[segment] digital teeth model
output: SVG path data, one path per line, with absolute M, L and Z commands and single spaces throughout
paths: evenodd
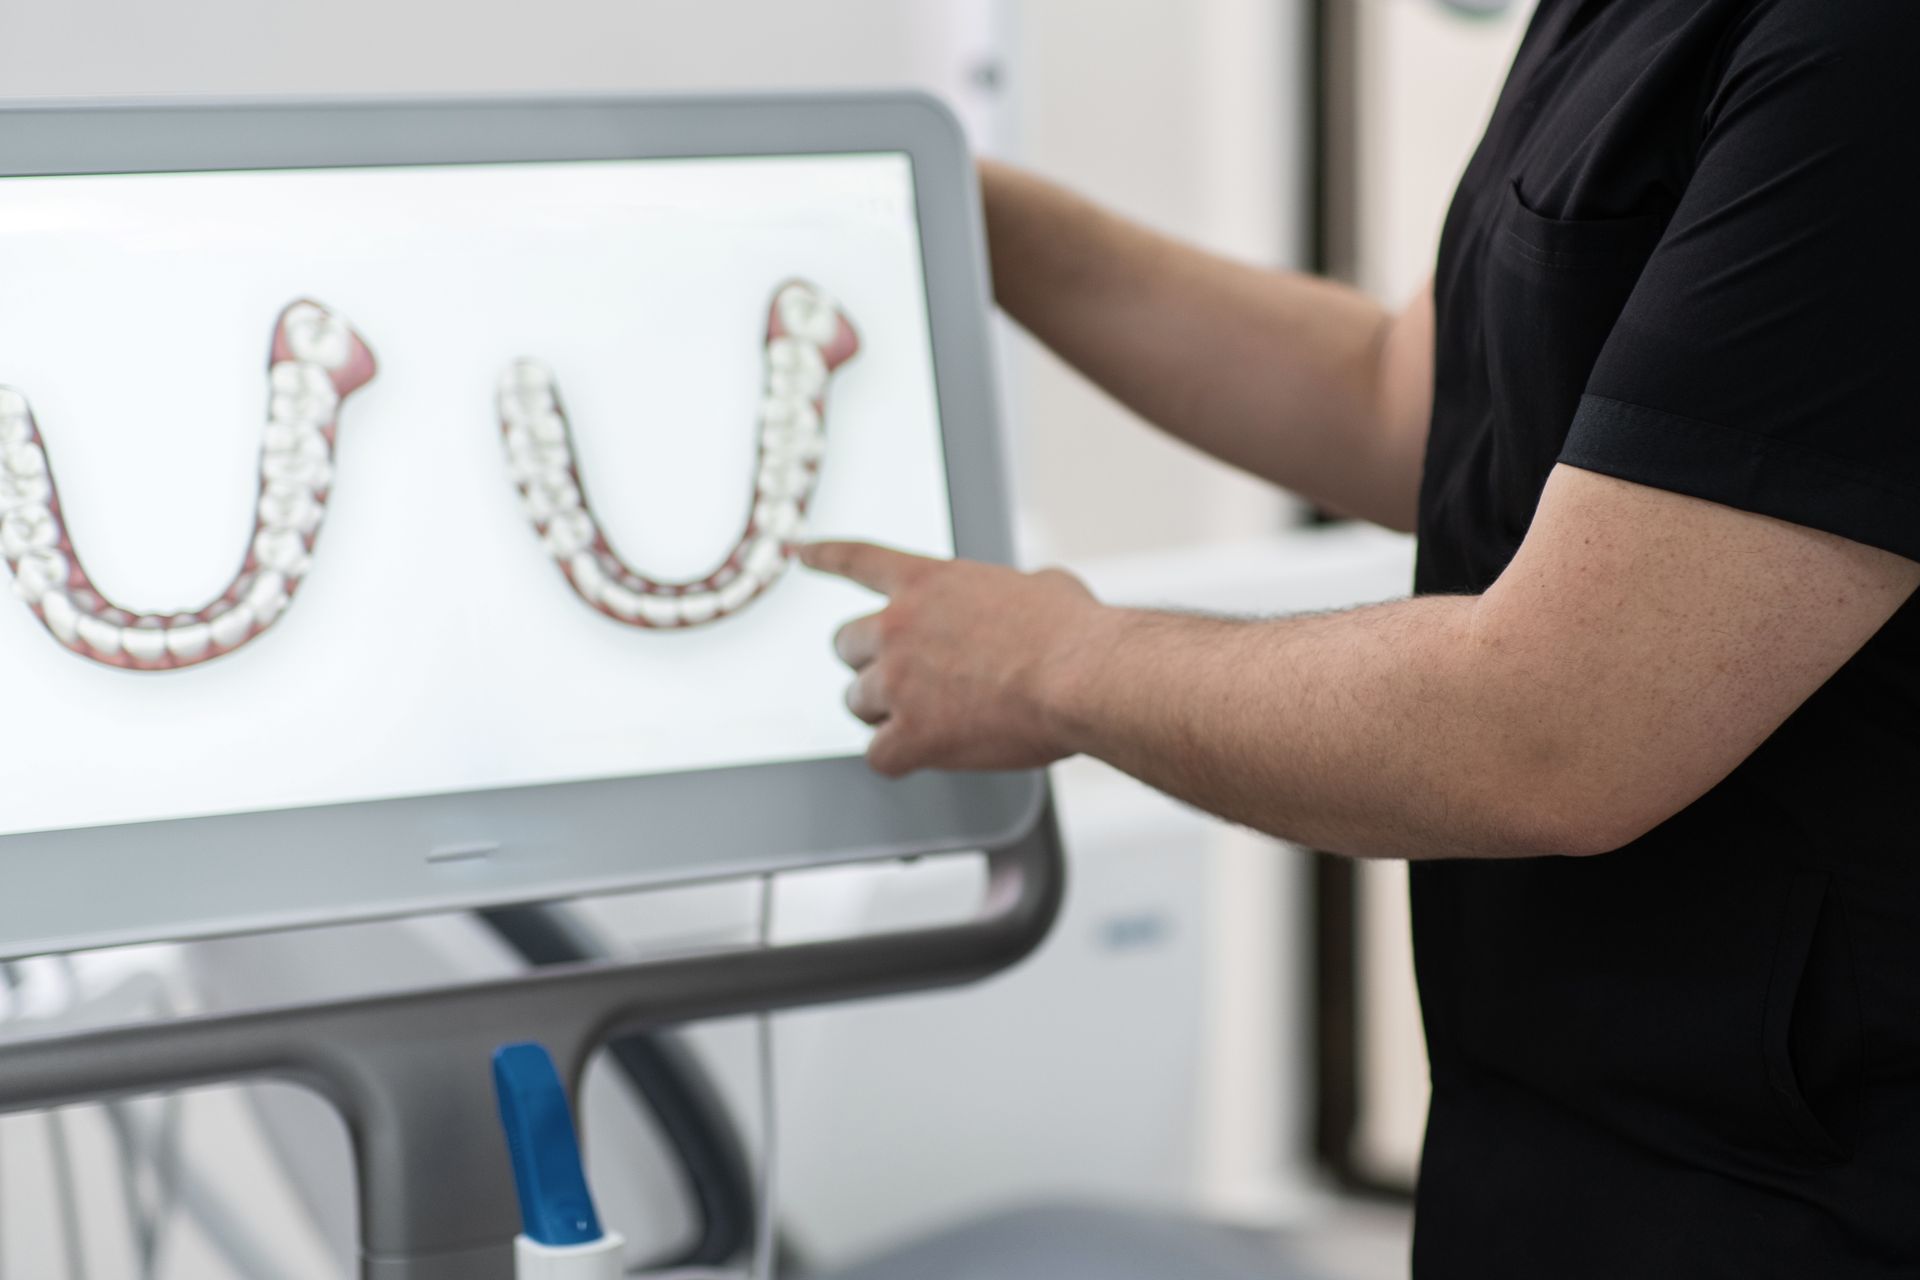
M 675 582 L 657 580 L 632 569 L 612 547 L 593 514 L 583 487 L 569 424 L 552 373 L 536 360 L 520 359 L 502 376 L 497 399 L 509 468 L 533 527 L 579 597 L 604 615 L 626 625 L 653 629 L 694 627 L 736 613 L 764 593 L 785 572 L 819 478 L 825 443 L 824 403 L 830 376 L 858 352 L 860 339 L 849 321 L 817 287 L 795 280 L 775 290 L 765 337 L 765 390 L 761 406 L 752 504 L 744 532 L 716 569 L 701 578 Z
M 345 321 L 318 303 L 300 299 L 278 316 L 270 349 L 268 421 L 264 433 L 255 524 L 245 560 L 231 584 L 212 603 L 191 612 L 141 614 L 114 605 L 92 584 L 71 544 L 43 441 L 26 398 L 14 388 L 0 387 L 0 548 L 12 572 L 15 589 L 63 646 L 95 663 L 149 672 L 194 666 L 231 653 L 260 635 L 286 611 L 307 569 L 329 497 L 339 404 L 372 379 L 377 369 L 369 348 Z

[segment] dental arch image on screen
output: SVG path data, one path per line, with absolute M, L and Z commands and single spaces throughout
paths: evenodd
M 0 601 L 0 640 L 15 731 L 1 751 L 0 834 L 858 754 L 866 734 L 842 709 L 831 632 L 872 600 L 849 585 L 788 569 L 793 538 L 848 535 L 946 556 L 953 548 L 911 173 L 905 155 L 861 155 L 4 179 L 0 191 L 0 542 L 19 600 Z

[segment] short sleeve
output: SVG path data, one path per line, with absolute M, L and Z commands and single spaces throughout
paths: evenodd
M 1668 226 L 1602 351 L 1559 459 L 1563 463 L 1810 526 L 1920 560 L 1920 301 L 1920 162 L 1913 150 L 1920 113 L 1919 23 L 1909 16 L 1918 6 L 1869 0 L 1817 0 L 1768 6 L 1737 39 L 1707 109 L 1696 165 Z

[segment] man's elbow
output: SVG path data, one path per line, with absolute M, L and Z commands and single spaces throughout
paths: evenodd
M 1614 852 L 1642 838 L 1684 807 L 1661 788 L 1603 784 L 1596 772 L 1556 773 L 1530 776 L 1508 790 L 1501 844 L 1518 856 L 1594 857 Z

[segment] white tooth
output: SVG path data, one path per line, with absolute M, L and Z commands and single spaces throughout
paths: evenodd
M 46 455 L 37 444 L 23 443 L 6 448 L 4 458 L 6 470 L 13 476 L 29 479 L 45 475 L 47 471 Z
M 296 453 L 273 452 L 263 454 L 261 461 L 261 474 L 270 484 L 319 490 L 326 489 L 332 480 L 332 467 L 328 461 Z
M 76 639 L 80 616 L 74 603 L 64 591 L 54 590 L 45 595 L 41 602 L 42 615 L 50 631 L 65 643 L 72 644 Z
M 817 463 L 824 457 L 826 444 L 824 434 L 817 431 L 797 434 L 792 443 L 791 454 L 798 461 Z
M 505 439 L 511 470 L 517 481 L 529 482 L 556 475 L 564 475 L 571 469 L 572 461 L 570 451 L 565 443 L 543 444 L 535 439 L 528 427 L 515 426 L 508 429 Z
M 262 628 L 268 626 L 288 603 L 285 578 L 279 572 L 267 571 L 257 575 L 245 594 L 243 603 L 254 612 L 256 624 Z
M 175 657 L 183 660 L 197 657 L 204 653 L 211 643 L 211 627 L 203 621 L 172 626 L 166 633 L 166 647 Z
M 641 594 L 632 591 L 617 583 L 609 582 L 599 593 L 600 602 L 621 618 L 631 621 L 640 617 L 644 598 Z
M 807 495 L 814 486 L 816 473 L 804 463 L 773 458 L 763 464 L 758 475 L 757 487 L 759 497 L 775 502 L 791 501 Z
M 318 527 L 324 517 L 324 508 L 311 492 L 304 487 L 281 484 L 271 484 L 263 491 L 258 508 L 260 521 L 270 528 L 310 533 Z
M 319 388 L 322 383 L 331 386 L 331 380 L 319 366 L 299 359 L 289 359 L 273 363 L 269 369 L 269 386 L 272 393 L 294 396 L 302 395 Z
M 551 416 L 557 417 L 559 413 L 557 401 L 550 390 L 543 389 L 538 391 L 519 391 L 503 393 L 498 402 L 499 416 L 509 426 L 530 426 L 535 420 Z
M 522 458 L 537 452 L 537 444 L 524 424 L 514 423 L 508 425 L 503 434 L 503 445 L 507 455 L 516 468 L 520 466 Z
M 97 617 L 87 615 L 79 618 L 77 625 L 78 635 L 94 652 L 102 656 L 110 657 L 120 653 L 122 646 L 122 633 L 120 628 Z
M 332 447 L 318 425 L 309 423 L 299 424 L 280 422 L 269 422 L 263 433 L 263 453 L 283 453 L 305 458 L 331 459 Z
M 568 563 L 576 590 L 590 601 L 598 601 L 606 587 L 611 585 L 605 571 L 593 555 L 583 551 L 572 556 Z
M 680 622 L 682 616 L 678 600 L 672 597 L 655 594 L 647 594 L 642 597 L 641 618 L 651 626 L 664 627 L 676 625 Z
M 594 542 L 596 531 L 593 520 L 584 511 L 574 510 L 557 515 L 548 526 L 543 540 L 550 554 L 559 559 L 578 558 Z
M 150 662 L 159 660 L 166 653 L 166 633 L 158 627 L 130 627 L 123 630 L 123 645 L 126 652 L 137 660 Z
M 525 426 L 535 440 L 546 445 L 565 444 L 567 433 L 565 420 L 556 410 L 550 408 L 531 414 L 525 420 Z
M 776 456 L 763 459 L 755 481 L 756 505 L 760 502 L 770 503 L 785 500 L 788 496 L 782 488 L 789 468 L 782 458 Z
M 555 512 L 575 509 L 581 506 L 582 500 L 581 492 L 569 474 L 548 474 L 535 485 Z
M 783 329 L 818 346 L 828 346 L 839 334 L 839 317 L 832 300 L 816 288 L 803 283 L 795 283 L 782 290 L 777 299 L 776 307 Z
M 681 598 L 679 602 L 683 619 L 688 624 L 698 624 L 706 622 L 716 616 L 719 606 L 716 594 L 709 592 L 699 592 Z
M 265 434 L 263 452 L 308 462 L 325 462 L 330 460 L 332 451 L 325 436 L 319 429 L 312 427 L 287 428 L 275 423 Z
M 731 612 L 743 606 L 759 590 L 761 583 L 751 575 L 744 575 L 734 579 L 719 590 L 717 594 L 719 607 L 722 611 Z
M 0 417 L 26 416 L 29 412 L 29 404 L 24 395 L 12 387 L 0 387 Z
M 231 648 L 244 640 L 252 628 L 254 620 L 253 610 L 244 602 L 233 605 L 210 622 L 210 631 L 213 642 L 224 648 Z
M 524 474 L 526 479 L 565 477 L 572 470 L 573 460 L 565 445 L 557 446 L 540 446 L 526 459 Z
M 69 566 L 66 557 L 56 550 L 40 549 L 28 553 L 18 561 L 15 570 L 15 591 L 30 604 L 37 604 L 51 591 L 65 587 L 68 579 Z
M 797 503 L 791 500 L 757 503 L 755 510 L 755 521 L 760 531 L 784 542 L 789 541 L 799 532 L 801 525 L 801 515 Z
M 352 339 L 350 331 L 344 321 L 317 305 L 310 303 L 300 303 L 290 308 L 282 321 L 289 348 L 297 359 L 316 363 L 330 369 L 337 369 L 346 363 L 352 353 Z
M 783 547 L 778 540 L 763 536 L 750 547 L 743 558 L 743 566 L 745 574 L 762 582 L 770 582 L 779 576 L 785 567 L 786 557 Z
M 269 421 L 295 427 L 314 427 L 324 425 L 332 421 L 337 410 L 337 398 L 326 398 L 277 394 L 269 400 Z
M 0 448 L 8 449 L 31 442 L 33 436 L 33 427 L 32 420 L 24 415 L 0 414 Z
M 761 420 L 763 428 L 780 428 L 798 435 L 813 434 L 820 432 L 821 422 L 819 412 L 806 400 L 780 396 L 768 396 L 761 401 Z
M 291 529 L 264 528 L 258 533 L 253 544 L 254 554 L 259 563 L 270 569 L 291 577 L 297 577 L 305 572 L 310 562 L 304 539 L 299 533 Z
M 544 366 L 535 360 L 521 359 L 515 361 L 503 372 L 498 385 L 498 395 L 503 410 L 511 409 L 513 414 L 525 415 L 551 408 L 555 401 L 552 373 Z
M 0 511 L 12 511 L 27 507 L 42 507 L 51 500 L 52 492 L 50 480 L 45 476 L 21 477 L 8 474 L 0 474 Z
M 0 520 L 0 551 L 8 560 L 16 560 L 30 551 L 50 549 L 58 542 L 59 530 L 49 510 L 43 506 L 34 505 L 17 508 Z
M 792 428 L 787 426 L 767 426 L 762 428 L 759 439 L 761 465 L 784 464 L 797 456 L 798 438 Z
M 329 375 L 319 365 L 303 361 L 291 360 L 274 364 L 269 373 L 271 393 L 269 415 L 271 419 L 292 425 L 317 425 L 330 421 L 338 410 L 339 394 Z
M 581 505 L 581 493 L 568 475 L 545 475 L 528 482 L 521 502 L 528 515 L 536 524 L 543 525 L 561 513 L 577 510 Z
M 769 395 L 777 399 L 815 400 L 824 392 L 828 371 L 818 349 L 811 344 L 791 338 L 778 338 L 767 344 L 767 387 Z

